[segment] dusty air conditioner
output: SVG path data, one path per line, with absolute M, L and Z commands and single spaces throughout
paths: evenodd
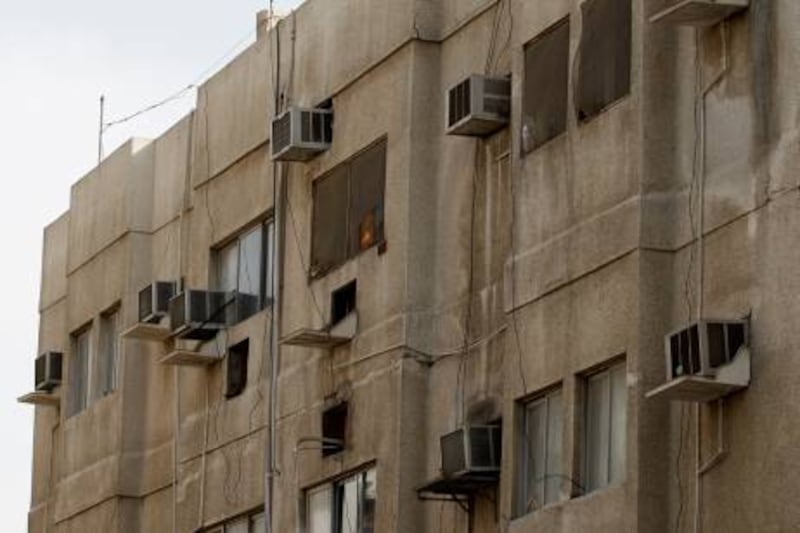
M 710 26 L 716 24 L 749 6 L 749 0 L 672 0 L 668 6 L 650 17 L 650 22 L 675 25 L 698 26 Z
M 292 107 L 272 121 L 272 132 L 271 141 L 272 159 L 279 161 L 308 161 L 320 153 L 329 149 L 332 141 L 332 131 L 333 113 L 332 109 L 302 108 Z
M 169 302 L 170 327 L 173 337 L 196 340 L 208 340 L 214 337 L 218 331 L 226 326 L 226 310 L 231 305 L 229 293 L 217 291 L 208 291 L 187 289 L 174 297 Z
M 750 381 L 750 353 L 748 345 L 748 322 L 739 320 L 702 320 L 669 334 L 665 337 L 666 383 L 646 393 L 647 398 L 662 398 L 675 401 L 705 402 L 715 400 L 747 387 Z
M 158 323 L 162 317 L 167 315 L 168 309 L 168 304 L 175 294 L 176 286 L 175 282 L 156 281 L 147 286 L 139 292 L 139 304 L 138 321 L 141 323 Z
M 46 352 L 38 357 L 35 362 L 35 387 L 36 391 L 43 391 L 50 392 L 54 388 L 61 383 L 62 375 L 62 352 Z
M 484 136 L 494 132 L 506 126 L 509 120 L 510 108 L 511 84 L 508 78 L 489 77 L 480 75 L 471 75 L 450 89 L 447 94 L 446 134 L 454 135 Z
M 450 477 L 479 473 L 499 473 L 501 453 L 501 427 L 494 425 L 475 425 L 464 427 L 441 437 L 442 472 L 445 476 Z
M 716 374 L 717 369 L 729 363 L 741 347 L 746 344 L 747 326 L 746 321 L 734 321 L 702 320 L 665 336 L 666 371 L 668 379 L 673 379 L 688 375 L 712 377 Z
M 226 294 L 226 302 L 228 302 L 225 309 L 225 323 L 228 325 L 233 325 L 250 317 L 259 311 L 259 296 L 247 293 L 237 291 L 233 291 Z

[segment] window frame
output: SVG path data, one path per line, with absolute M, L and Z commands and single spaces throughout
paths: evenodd
M 69 403 L 66 412 L 66 418 L 72 417 L 85 411 L 91 403 L 92 378 L 93 346 L 93 329 L 94 321 L 92 320 L 70 334 L 70 358 L 68 366 L 69 391 L 68 398 Z M 79 357 L 83 357 L 80 352 L 81 339 L 85 339 L 86 350 L 84 363 L 80 364 Z M 80 390 L 75 389 L 80 383 Z M 80 375 L 80 380 L 75 379 Z
M 568 477 L 563 471 L 565 454 L 564 445 L 565 415 L 564 392 L 564 386 L 560 383 L 519 401 L 518 407 L 520 415 L 518 421 L 519 432 L 517 458 L 519 465 L 516 482 L 516 495 L 514 501 L 514 517 L 521 517 L 534 512 L 542 508 L 565 500 L 563 490 L 561 486 L 562 480 Z M 533 442 L 537 433 L 530 430 L 532 423 L 531 409 L 538 404 L 543 404 L 545 409 L 544 436 L 544 476 L 541 480 L 543 500 L 538 507 L 531 508 L 528 503 L 530 499 L 529 489 L 531 483 L 529 479 L 531 455 L 530 450 L 537 445 Z M 554 499 L 548 500 L 547 496 L 549 471 L 551 460 L 550 448 L 551 414 L 555 414 L 560 417 L 558 424 L 561 430 L 557 434 L 557 456 L 560 472 L 552 475 L 564 476 L 558 480 L 558 489 Z M 557 403 L 555 413 L 551 412 L 551 406 L 557 398 Z
M 569 110 L 570 104 L 569 100 L 571 69 L 571 52 L 572 24 L 571 15 L 567 14 L 559 19 L 525 43 L 523 47 L 523 70 L 521 104 L 520 149 L 523 157 L 534 152 L 568 132 L 569 124 Z M 566 47 L 563 68 L 563 94 L 559 94 L 559 99 L 563 99 L 563 107 L 558 131 L 549 133 L 542 139 L 531 138 L 530 146 L 526 146 L 523 133 L 526 126 L 525 122 L 529 111 L 535 111 L 528 107 L 536 105 L 528 102 L 528 96 L 530 92 L 535 92 L 533 88 L 539 88 L 538 83 L 539 77 L 533 75 L 528 68 L 528 51 L 543 44 L 546 52 L 557 43 L 549 43 L 547 39 L 556 38 L 558 33 L 566 26 Z M 532 137 L 536 132 L 531 132 Z
M 239 323 L 271 306 L 274 298 L 273 289 L 275 242 L 275 228 L 274 217 L 270 215 L 259 219 L 255 222 L 246 226 L 221 244 L 211 249 L 211 260 L 212 268 L 210 273 L 211 281 L 210 286 L 219 291 L 240 293 L 242 286 L 241 274 L 242 260 L 242 247 L 247 237 L 256 231 L 260 231 L 260 252 L 259 256 L 260 262 L 258 275 L 259 283 L 259 289 L 257 309 L 255 313 L 244 317 L 240 316 L 238 304 L 234 304 L 233 319 L 231 325 Z M 234 288 L 225 287 L 222 279 L 224 268 L 225 253 L 235 246 L 236 259 L 235 272 L 236 281 Z
M 327 494 L 328 500 L 327 515 L 330 519 L 330 523 L 325 530 L 321 532 L 314 531 L 311 533 L 375 533 L 375 518 L 377 514 L 377 467 L 374 463 L 352 471 L 320 484 L 304 489 L 302 499 L 304 503 L 303 522 L 303 531 L 307 533 L 311 532 L 310 515 L 310 496 L 317 494 Z M 357 522 L 354 528 L 343 528 L 341 522 L 343 516 L 342 509 L 346 496 L 347 484 L 356 482 L 356 502 Z M 372 529 L 366 529 L 364 508 L 366 502 L 372 500 Z M 367 498 L 368 485 L 371 481 L 374 493 L 373 498 Z
M 617 359 L 582 375 L 582 388 L 583 396 L 581 404 L 582 425 L 581 446 L 581 474 L 582 488 L 585 495 L 605 488 L 623 483 L 626 479 L 628 455 L 627 450 L 628 431 L 627 427 L 629 395 L 627 383 L 627 363 L 625 359 Z M 595 481 L 590 471 L 593 463 L 590 455 L 594 449 L 590 427 L 592 414 L 591 396 L 591 389 L 593 382 L 603 378 L 607 380 L 608 387 L 606 400 L 608 408 L 607 420 L 600 418 L 601 427 L 605 425 L 607 443 L 604 450 L 599 450 L 597 459 L 606 463 L 604 480 Z M 615 383 L 621 383 L 622 390 L 616 392 L 621 393 L 622 421 L 621 427 L 614 425 L 615 419 L 614 415 Z M 612 461 L 614 457 L 614 448 L 615 436 L 621 441 L 621 449 L 617 451 L 622 453 L 619 476 L 615 477 Z M 614 435 L 614 427 L 618 427 L 622 434 Z M 614 377 L 620 378 L 616 373 L 621 373 L 621 381 L 615 382 Z
M 262 533 L 255 530 L 254 528 L 259 518 L 263 516 L 266 521 L 266 517 L 265 512 L 263 507 L 259 507 L 254 510 L 248 511 L 231 517 L 215 524 L 199 530 L 205 533 L 226 533 L 230 527 L 234 525 L 238 522 L 245 521 L 247 522 L 248 533 Z
M 631 95 L 633 80 L 633 11 L 632 0 L 583 0 L 580 5 L 581 27 L 581 33 L 578 45 L 578 55 L 575 67 L 575 81 L 572 89 L 573 97 L 573 106 L 578 125 L 586 124 L 592 121 L 623 100 Z M 624 90 L 612 95 L 599 106 L 592 106 L 584 92 L 582 69 L 591 63 L 585 59 L 585 49 L 602 49 L 603 47 L 590 47 L 591 42 L 587 36 L 587 30 L 591 25 L 588 20 L 595 5 L 602 2 L 610 2 L 609 7 L 612 16 L 618 14 L 616 7 L 612 2 L 625 3 L 626 10 L 624 14 L 627 19 L 628 24 L 624 26 L 624 36 L 628 40 L 623 44 L 626 51 L 627 70 L 619 70 L 625 76 L 622 82 L 625 86 Z M 619 59 L 614 57 L 614 64 L 605 66 L 605 72 L 610 70 L 617 72 L 616 63 Z M 614 33 L 615 37 L 619 37 L 618 33 Z M 603 94 L 604 98 L 610 95 Z M 609 88 L 604 86 L 604 91 Z M 609 59 L 604 57 L 600 59 Z
M 96 369 L 97 378 L 92 386 L 95 401 L 114 393 L 119 388 L 119 362 L 121 345 L 120 341 L 121 317 L 121 305 L 117 303 L 100 315 L 98 348 L 94 356 L 95 361 L 91 364 Z M 111 351 L 110 355 L 107 350 Z
M 385 248 L 387 240 L 386 231 L 386 183 L 388 175 L 388 136 L 383 135 L 319 176 L 312 181 L 311 231 L 309 261 L 307 274 L 309 282 L 322 278 L 375 247 L 382 253 Z M 354 179 L 352 169 L 358 161 L 372 150 L 383 147 L 383 171 L 380 186 L 380 213 L 375 213 L 375 237 L 367 247 L 355 246 L 351 242 L 353 196 L 352 196 Z M 327 179 L 335 177 L 341 172 L 345 172 L 345 211 L 341 229 L 344 233 L 344 252 L 336 254 L 337 258 L 331 265 L 324 267 L 316 267 L 315 243 L 319 237 L 319 230 L 317 220 L 317 187 Z

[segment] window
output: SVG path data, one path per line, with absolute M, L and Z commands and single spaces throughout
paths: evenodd
M 522 121 L 522 149 L 526 154 L 566 131 L 569 64 L 570 27 L 568 18 L 559 22 L 525 46 L 524 53 L 525 68 Z
M 113 392 L 117 387 L 118 350 L 119 346 L 119 311 L 115 309 L 102 315 L 100 321 L 100 343 L 96 365 L 96 378 L 93 385 L 94 393 L 93 398 L 99 398 L 105 396 Z
M 588 492 L 601 488 L 624 479 L 626 460 L 626 433 L 627 403 L 626 366 L 622 363 L 588 376 L 585 383 L 584 478 L 584 488 Z
M 204 530 L 207 533 L 266 533 L 265 513 L 259 512 L 235 518 L 224 523 Z
M 331 299 L 331 325 L 335 325 L 344 319 L 356 309 L 357 295 L 357 283 L 355 280 L 333 291 Z
M 248 230 L 215 252 L 215 290 L 236 294 L 235 300 L 230 303 L 226 312 L 228 324 L 234 324 L 246 319 L 265 307 L 272 300 L 272 260 L 274 252 L 273 224 L 271 220 Z
M 564 478 L 562 474 L 562 391 L 558 389 L 523 404 L 522 439 L 520 449 L 521 455 L 520 462 L 522 479 L 519 480 L 519 490 L 517 502 L 517 517 L 557 501 L 561 498 L 561 489 Z
M 386 141 L 382 140 L 334 169 L 314 183 L 313 195 L 314 199 L 311 266 L 310 273 L 311 277 L 318 277 L 384 240 L 384 196 L 386 165 Z
M 237 396 L 243 392 L 246 387 L 247 382 L 249 343 L 249 339 L 246 339 L 229 348 L 227 356 L 226 379 L 226 390 L 225 394 L 226 398 L 231 398 Z
M 322 417 L 322 431 L 323 439 L 322 456 L 324 457 L 338 453 L 344 450 L 345 446 L 348 411 L 348 404 L 344 402 L 324 411 Z
M 612 103 L 629 94 L 631 77 L 631 0 L 588 0 L 582 4 L 582 32 L 580 46 L 576 98 L 576 113 L 579 120 L 586 120 L 600 113 Z
M 73 335 L 72 342 L 72 351 L 69 363 L 69 384 L 70 392 L 68 416 L 77 414 L 84 410 L 88 404 L 89 378 L 91 355 L 91 329 L 88 327 Z
M 306 492 L 306 533 L 375 533 L 376 497 L 376 470 L 371 468 L 331 484 L 327 484 L 310 490 Z

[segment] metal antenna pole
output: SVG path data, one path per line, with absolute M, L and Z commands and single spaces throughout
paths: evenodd
M 103 145 L 104 123 L 104 107 L 105 99 L 104 95 L 101 95 L 99 101 L 100 110 L 99 115 L 98 147 L 98 167 L 102 161 L 103 157 Z

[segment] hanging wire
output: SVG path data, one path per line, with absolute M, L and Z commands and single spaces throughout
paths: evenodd
M 211 72 L 216 70 L 221 64 L 229 59 L 231 55 L 240 49 L 244 43 L 251 40 L 256 31 L 251 29 L 246 35 L 241 38 L 221 56 L 208 67 L 201 72 L 194 80 L 183 88 L 160 100 L 128 115 L 107 122 L 103 122 L 101 131 L 104 132 L 115 126 L 123 124 L 133 120 L 143 115 L 167 105 L 182 98 L 193 90 L 197 89 L 202 83 L 206 81 Z

